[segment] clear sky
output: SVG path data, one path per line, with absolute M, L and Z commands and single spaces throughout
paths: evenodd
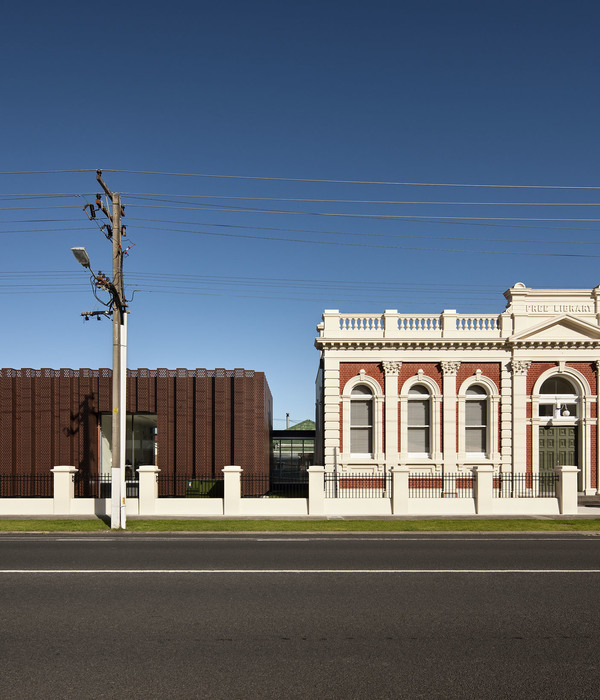
M 98 367 L 111 365 L 110 322 L 82 321 L 80 311 L 102 308 L 92 296 L 86 273 L 70 255 L 71 246 L 85 245 L 95 268 L 110 272 L 110 245 L 81 209 L 97 190 L 94 169 L 101 168 L 111 189 L 124 195 L 129 250 L 124 269 L 130 303 L 128 367 L 242 367 L 266 372 L 275 402 L 275 427 L 283 427 L 286 411 L 294 422 L 314 416 L 315 328 L 325 307 L 353 313 L 395 309 L 406 312 L 502 312 L 502 292 L 519 280 L 532 287 L 592 287 L 600 283 L 599 62 L 600 5 L 596 0 L 432 1 L 174 2 L 9 3 L 2 14 L 0 130 L 0 288 L 4 329 L 0 365 L 6 367 Z M 381 183 L 431 183 L 422 185 L 321 182 L 317 180 Z M 12 174 L 13 172 L 77 170 L 67 173 Z M 208 177 L 144 174 L 148 172 L 199 174 Z M 453 187 L 449 184 L 512 187 Z

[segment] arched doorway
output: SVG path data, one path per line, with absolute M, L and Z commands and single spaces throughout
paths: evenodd
M 578 465 L 578 433 L 580 406 L 580 398 L 575 387 L 568 379 L 563 376 L 555 375 L 545 380 L 539 390 L 538 409 L 541 422 L 539 430 L 539 473 L 551 473 L 557 465 Z

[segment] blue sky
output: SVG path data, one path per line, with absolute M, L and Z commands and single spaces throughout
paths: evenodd
M 130 296 L 129 367 L 242 367 L 266 372 L 275 400 L 275 427 L 283 427 L 286 411 L 297 421 L 313 416 L 317 353 L 312 344 L 322 310 L 436 312 L 452 307 L 464 312 L 501 312 L 504 290 L 518 281 L 538 287 L 592 287 L 600 283 L 599 196 L 598 187 L 599 50 L 597 41 L 600 7 L 597 2 L 259 2 L 104 3 L 96 7 L 73 2 L 13 4 L 3 10 L 1 172 L 76 170 L 81 172 L 0 175 L 0 277 L 4 334 L 2 367 L 110 367 L 111 335 L 108 322 L 82 322 L 80 311 L 97 308 L 85 274 L 69 253 L 70 246 L 86 245 L 96 269 L 110 270 L 110 245 L 81 211 L 97 190 L 93 169 L 100 168 L 113 191 L 123 192 L 130 252 L 124 270 Z M 354 184 L 316 180 L 441 184 L 429 185 Z M 508 188 L 448 187 L 443 184 L 512 185 Z M 202 177 L 144 174 L 149 171 L 229 177 Z

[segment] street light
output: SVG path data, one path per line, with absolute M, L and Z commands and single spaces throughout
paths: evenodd
M 90 261 L 89 256 L 85 247 L 72 247 L 71 250 L 76 260 L 85 268 L 90 269 Z

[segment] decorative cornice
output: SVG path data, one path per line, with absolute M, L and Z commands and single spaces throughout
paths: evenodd
M 531 365 L 531 361 L 515 360 L 511 360 L 511 369 L 514 375 L 521 376 L 525 376 L 527 373 Z
M 440 364 L 444 376 L 456 376 L 461 363 L 460 361 L 448 360 L 442 360 Z
M 314 344 L 318 349 L 339 350 L 380 350 L 413 351 L 417 350 L 426 351 L 437 351 L 456 350 L 465 351 L 492 350 L 510 352 L 516 348 L 523 350 L 548 350 L 553 351 L 576 350 L 600 350 L 600 340 L 586 339 L 556 340 L 543 339 L 509 342 L 505 339 L 499 340 L 492 339 L 470 340 L 442 339 L 402 340 L 383 339 L 355 340 L 318 338 Z
M 402 361 L 382 361 L 382 365 L 385 376 L 398 376 L 402 365 Z

